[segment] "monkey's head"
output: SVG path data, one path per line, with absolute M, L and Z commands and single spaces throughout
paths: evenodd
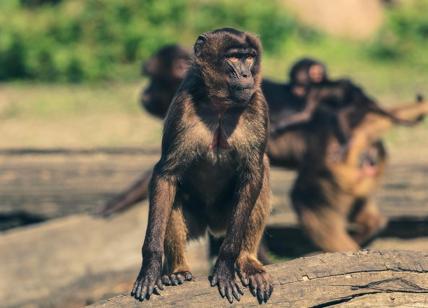
M 314 59 L 308 58 L 303 58 L 295 63 L 290 70 L 289 76 L 290 82 L 293 86 L 295 94 L 302 96 L 306 91 L 305 87 L 307 87 L 313 84 L 318 84 L 324 82 L 328 80 L 328 76 L 326 66 L 320 61 Z
M 261 44 L 258 38 L 251 34 L 230 28 L 224 28 L 202 34 L 198 38 L 194 46 L 194 67 L 200 74 L 210 97 L 223 103 L 221 104 L 246 105 L 260 86 L 260 74 Z
M 168 45 L 160 49 L 149 59 L 143 64 L 142 70 L 142 74 L 150 78 L 150 82 L 149 83 L 143 92 L 141 98 L 141 103 L 146 110 L 150 113 L 161 118 L 163 118 L 179 85 L 183 79 L 190 65 L 190 52 L 178 45 Z
M 142 74 L 151 78 L 168 79 L 183 79 L 188 68 L 190 64 L 190 60 L 191 58 L 190 54 L 187 50 L 176 44 L 170 44 L 172 45 L 167 45 L 158 50 L 155 54 L 144 63 L 142 69 Z

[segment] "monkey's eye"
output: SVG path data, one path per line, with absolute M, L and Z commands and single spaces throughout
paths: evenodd
M 247 64 L 252 65 L 254 62 L 254 57 L 252 55 L 248 55 L 250 56 L 247 56 L 245 60 Z
M 236 63 L 240 61 L 240 58 L 236 56 L 229 56 L 228 58 L 227 56 L 227 60 L 233 63 Z

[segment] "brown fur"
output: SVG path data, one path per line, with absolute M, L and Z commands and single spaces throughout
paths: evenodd
M 195 43 L 195 57 L 192 65 L 170 108 L 165 122 L 161 158 L 154 168 L 151 182 L 149 220 L 143 248 L 143 264 L 131 294 L 139 300 L 149 299 L 151 294 L 163 288 L 163 284 L 176 285 L 192 278 L 185 256 L 185 245 L 187 240 L 201 236 L 207 230 L 214 234 L 225 235 L 211 278 L 211 285 L 218 287 L 220 294 L 231 302 L 235 299 L 239 300 L 242 293 L 235 279 L 235 273 L 239 275 L 244 286 L 248 286 L 260 302 L 266 302 L 273 291 L 269 276 L 257 258 L 256 253 L 269 210 L 269 164 L 265 153 L 268 130 L 268 112 L 266 103 L 260 88 L 260 42 L 253 35 L 232 29 L 221 29 L 201 35 Z M 165 257 L 164 271 L 161 278 L 163 253 Z M 239 88 L 238 85 L 251 85 L 251 88 Z M 253 63 L 250 56 L 254 53 L 255 57 Z
M 386 164 L 386 154 L 378 140 L 395 123 L 387 116 L 369 113 L 353 131 L 349 147 L 344 160 L 336 160 L 335 153 L 340 147 L 332 132 L 326 134 L 314 133 L 307 141 L 308 146 L 313 147 L 308 149 L 306 158 L 314 163 L 305 166 L 299 170 L 299 174 L 292 191 L 292 202 L 301 223 L 306 232 L 316 245 L 324 251 L 354 251 L 358 249 L 385 226 L 386 220 L 372 200 L 372 195 L 378 186 Z M 418 103 L 390 110 L 395 116 L 412 121 L 428 113 L 428 103 Z M 367 155 L 367 151 L 374 151 L 371 156 L 377 155 L 377 161 L 375 165 L 367 165 L 363 158 Z M 351 235 L 346 231 L 350 224 L 354 225 L 355 233 Z M 321 148 L 325 148 L 325 152 L 316 152 Z M 323 159 L 318 159 L 320 154 Z

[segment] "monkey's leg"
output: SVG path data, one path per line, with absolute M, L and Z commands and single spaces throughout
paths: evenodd
M 263 185 L 259 197 L 253 210 L 250 216 L 246 231 L 242 243 L 241 252 L 237 260 L 238 274 L 243 285 L 250 288 L 250 290 L 253 296 L 257 297 L 259 303 L 267 302 L 273 291 L 273 286 L 269 275 L 258 258 L 258 251 L 260 255 L 260 244 L 266 222 L 270 209 L 270 201 L 269 178 L 268 171 L 266 167 Z
M 352 236 L 356 242 L 363 246 L 374 237 L 385 227 L 387 223 L 387 219 L 382 215 L 379 209 L 374 202 L 367 200 L 361 200 L 360 207 L 356 213 L 351 217 L 351 221 L 357 224 L 358 228 L 357 233 Z
M 171 285 L 175 286 L 184 283 L 182 282 L 192 280 L 192 275 L 185 255 L 186 249 L 186 244 L 189 238 L 196 238 L 203 235 L 207 229 L 200 224 L 192 224 L 195 218 L 194 218 L 188 213 L 184 215 L 181 205 L 176 204 L 172 211 L 166 232 L 165 243 L 165 255 L 164 272 L 162 278 L 162 282 L 166 285 Z
M 129 188 L 124 192 L 112 199 L 107 202 L 101 209 L 97 211 L 96 215 L 106 217 L 116 214 L 130 208 L 134 205 L 148 197 L 148 194 L 150 179 L 152 175 L 152 170 L 148 170 L 150 171 L 145 172 L 141 178 L 140 178 Z
M 325 205 L 314 210 L 304 207 L 306 206 L 301 204 L 297 206 L 299 219 L 301 224 L 305 231 L 314 243 L 321 249 L 326 252 L 336 252 L 357 251 L 360 247 L 347 232 L 347 221 L 343 214 L 337 212 Z

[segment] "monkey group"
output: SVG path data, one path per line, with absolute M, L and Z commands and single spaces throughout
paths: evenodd
M 267 302 L 273 291 L 272 281 L 262 264 L 268 262 L 261 255 L 260 244 L 270 207 L 269 165 L 297 171 L 297 176 L 290 195 L 293 207 L 306 234 L 323 251 L 356 251 L 380 231 L 387 222 L 373 201 L 373 194 L 378 186 L 385 168 L 387 152 L 381 138 L 384 131 L 397 124 L 409 126 L 419 123 L 428 110 L 427 104 L 421 100 L 410 105 L 389 110 L 382 107 L 351 81 L 346 79 L 331 80 L 323 62 L 307 58 L 300 60 L 291 68 L 288 83 L 281 83 L 261 78 L 260 70 L 262 49 L 259 39 L 252 34 L 228 28 L 205 33 L 197 38 L 192 53 L 177 45 L 166 46 L 144 64 L 143 73 L 151 79 L 141 96 L 141 105 L 154 116 L 165 119 L 160 159 L 153 169 L 148 171 L 126 191 L 106 204 L 97 214 L 107 216 L 120 212 L 149 197 L 149 219 L 142 252 L 143 262 L 132 292 L 135 299 L 148 300 L 152 294 L 158 294 L 166 286 L 176 286 L 193 278 L 185 253 L 186 241 L 208 234 L 224 237 L 209 282 L 231 303 L 242 296 L 243 290 L 234 276 L 238 276 L 243 287 L 247 287 L 260 303 Z

